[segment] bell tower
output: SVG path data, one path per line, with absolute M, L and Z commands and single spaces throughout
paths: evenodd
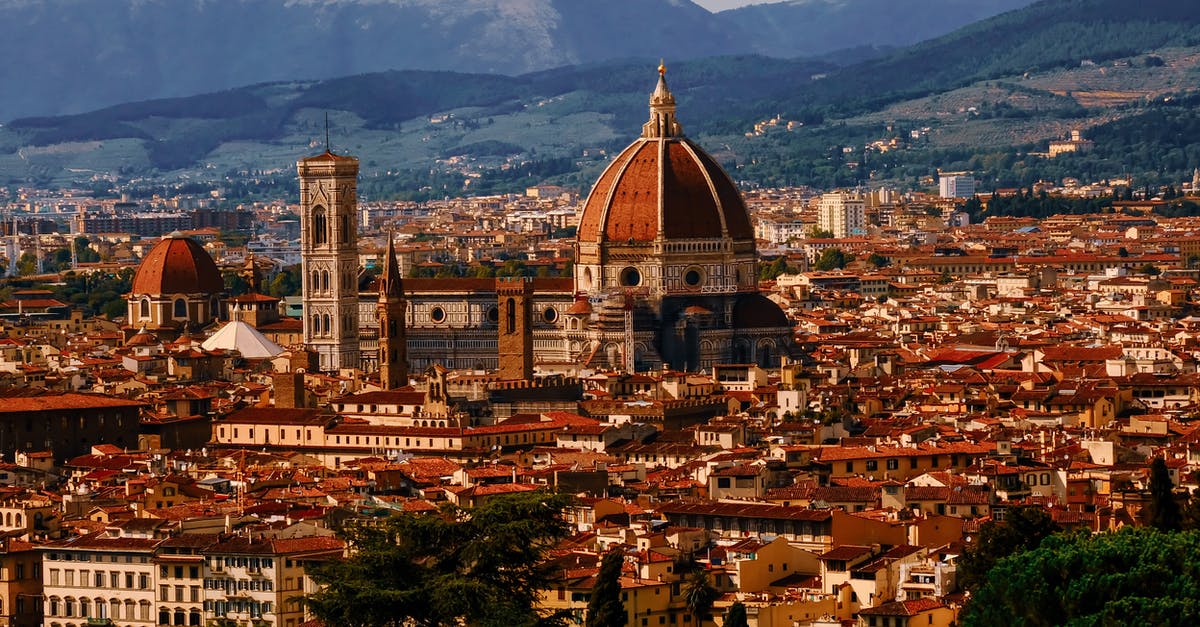
M 300 189 L 301 227 L 301 251 L 303 275 L 303 334 L 305 346 L 317 352 L 321 371 L 336 371 L 342 368 L 357 368 L 360 364 L 358 320 L 356 185 L 359 163 L 354 157 L 333 154 L 328 149 L 322 154 L 297 161 Z
M 512 277 L 510 278 L 498 278 L 496 284 L 499 318 L 498 340 L 499 374 L 502 379 L 521 380 L 531 380 L 533 376 L 532 291 L 532 280 L 525 277 Z
M 408 385 L 406 325 L 405 312 L 407 303 L 404 296 L 402 279 L 395 253 L 394 242 L 390 234 L 383 271 L 379 279 L 379 295 L 377 305 L 377 312 L 379 324 L 378 357 L 381 387 L 385 390 L 393 390 Z

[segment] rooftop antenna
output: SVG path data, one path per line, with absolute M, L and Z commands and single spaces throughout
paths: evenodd
M 325 113 L 325 128 L 326 150 L 327 152 L 331 153 L 330 145 L 329 124 L 329 116 L 327 110 Z

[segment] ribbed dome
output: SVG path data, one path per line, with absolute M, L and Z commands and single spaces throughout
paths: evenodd
M 753 240 L 753 229 L 740 193 L 719 164 L 702 149 L 682 136 L 682 130 L 674 116 L 674 99 L 660 74 L 659 84 L 651 98 L 651 119 L 643 128 L 642 136 L 625 149 L 602 174 L 589 195 L 580 219 L 578 238 L 580 242 L 648 242 L 656 239 L 725 238 Z
M 753 239 L 753 231 L 745 206 L 737 189 L 715 160 L 692 142 L 682 138 L 639 139 L 621 153 L 601 176 L 587 200 L 581 217 L 578 236 L 580 241 L 649 242 L 661 235 L 664 239 L 714 238 Z
M 198 242 L 174 231 L 154 246 L 141 262 L 132 282 L 132 293 L 153 295 L 170 294 L 220 294 L 224 289 L 224 282 L 220 272 L 211 257 Z

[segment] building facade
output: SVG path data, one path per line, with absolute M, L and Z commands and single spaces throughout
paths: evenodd
M 822 230 L 832 233 L 834 238 L 840 239 L 863 234 L 866 226 L 865 217 L 865 201 L 860 195 L 843 192 L 824 193 L 819 203 L 818 216 L 818 227 Z

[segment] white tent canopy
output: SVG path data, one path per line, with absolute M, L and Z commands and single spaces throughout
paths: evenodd
M 250 359 L 271 358 L 283 353 L 284 349 L 267 338 L 248 323 L 241 321 L 234 321 L 227 324 L 202 343 L 202 347 L 206 350 L 219 349 L 229 351 L 237 351 L 245 358 Z

